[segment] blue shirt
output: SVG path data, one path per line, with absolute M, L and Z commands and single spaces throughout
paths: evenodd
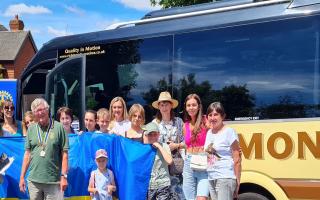
M 17 126 L 17 130 L 16 133 L 11 133 L 6 129 L 2 127 L 3 137 L 19 137 L 23 136 L 23 133 L 21 121 L 16 121 Z

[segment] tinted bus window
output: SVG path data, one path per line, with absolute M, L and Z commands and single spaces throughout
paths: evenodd
M 229 120 L 276 119 L 293 118 L 320 117 L 319 106 L 319 25 L 316 21 L 320 17 L 305 18 L 240 26 L 175 35 L 175 48 L 174 81 L 178 88 L 178 92 L 182 99 L 187 95 L 183 91 L 199 93 L 202 98 L 205 110 L 211 101 L 220 101 L 225 105 Z
M 153 91 L 153 88 L 157 88 L 161 87 L 162 90 L 170 90 L 171 84 L 170 78 L 172 73 L 172 36 L 136 40 L 107 44 L 105 48 L 106 53 L 101 56 L 87 56 L 86 71 L 86 108 L 98 110 L 101 106 L 109 108 L 110 101 L 116 96 L 122 96 L 127 103 L 128 108 L 135 103 L 140 103 L 145 107 L 148 120 L 151 120 L 152 114 L 150 103 L 158 98 L 158 93 Z M 159 86 L 159 80 L 166 83 Z

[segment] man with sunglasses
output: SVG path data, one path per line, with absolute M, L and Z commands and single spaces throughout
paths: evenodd
M 28 131 L 25 144 L 25 152 L 21 171 L 19 187 L 22 192 L 26 192 L 26 186 L 24 178 L 27 170 L 30 165 L 30 169 L 28 179 L 28 186 L 30 199 L 35 200 L 40 200 L 44 199 L 49 200 L 58 200 L 63 199 L 63 192 L 67 186 L 68 153 L 68 148 L 69 148 L 67 135 L 61 123 L 53 120 L 50 116 L 48 103 L 43 98 L 36 98 L 31 105 L 31 109 L 37 122 L 32 124 L 29 128 Z

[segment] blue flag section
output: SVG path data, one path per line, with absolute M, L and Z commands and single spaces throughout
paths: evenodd
M 10 138 L 6 137 L 2 137 L 4 138 L 0 138 L 0 154 L 4 153 L 8 155 L 8 157 L 12 157 L 15 159 L 14 160 L 10 167 L 6 170 L 5 175 L 3 179 L 3 183 L 1 184 L 0 185 L 0 198 L 9 197 L 15 197 L 21 199 L 25 199 L 29 197 L 25 194 L 21 193 L 19 189 L 19 184 L 21 168 L 23 159 L 24 151 L 24 138 L 22 137 L 12 137 Z
M 0 102 L 4 100 L 11 100 L 13 102 L 15 107 L 16 107 L 16 96 L 17 80 L 15 79 L 1 79 L 0 82 Z
M 142 144 L 122 137 L 114 135 L 98 134 L 85 133 L 79 136 L 71 134 L 69 136 L 69 143 L 70 147 L 69 154 L 69 158 L 68 187 L 65 193 L 65 197 L 88 196 L 89 194 L 87 190 L 91 171 L 97 168 L 95 162 L 95 151 L 102 148 L 108 151 L 108 168 L 114 172 L 117 189 L 117 195 L 120 200 L 142 200 L 146 199 L 147 192 L 152 168 L 156 150 L 149 145 Z M 0 186 L 0 198 L 15 198 L 26 199 L 29 197 L 19 191 L 19 181 L 22 162 L 24 151 L 24 138 L 0 138 L 0 153 L 5 153 L 10 157 L 14 157 L 15 160 L 5 174 L 4 181 Z

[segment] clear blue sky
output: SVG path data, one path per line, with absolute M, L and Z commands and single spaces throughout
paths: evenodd
M 22 1 L 12 0 L 0 0 L 0 23 L 9 29 L 9 21 L 13 18 L 15 14 L 18 14 L 20 19 L 24 21 L 25 26 L 25 30 L 30 30 L 36 43 L 38 49 L 40 49 L 43 43 L 44 43 L 55 37 L 60 36 L 95 31 L 102 30 L 110 25 L 115 23 L 139 19 L 152 10 L 159 9 L 159 7 L 151 7 L 149 0 L 44 0 L 26 0 Z

